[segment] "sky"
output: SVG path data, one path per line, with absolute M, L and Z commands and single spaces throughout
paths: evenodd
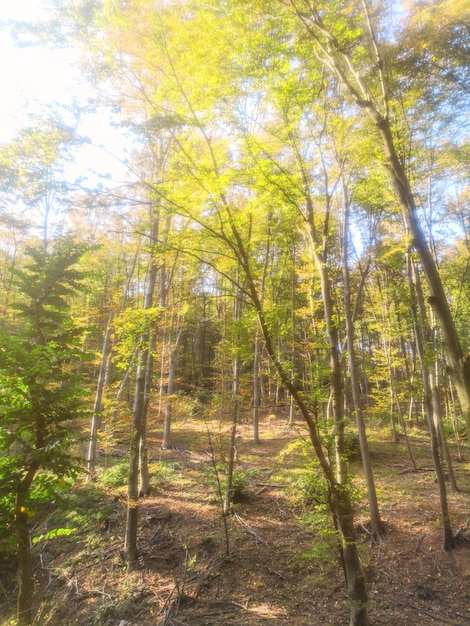
M 89 87 L 82 81 L 78 67 L 74 64 L 75 56 L 73 50 L 49 48 L 45 46 L 17 47 L 14 40 L 12 29 L 7 23 L 11 20 L 36 20 L 46 16 L 48 0 L 0 0 L 0 83 L 2 90 L 0 101 L 0 143 L 6 143 L 12 140 L 17 130 L 28 123 L 28 114 L 44 111 L 44 106 L 50 103 L 70 104 L 74 97 L 85 99 L 94 95 Z M 77 167 L 98 169 L 104 174 L 110 174 L 114 177 L 120 177 L 123 172 L 118 160 L 110 156 L 109 152 L 114 153 L 123 158 L 123 141 L 116 129 L 111 126 L 104 113 L 87 117 L 80 131 L 92 138 L 92 144 L 82 151 Z M 100 147 L 106 145 L 106 151 Z
M 38 111 L 41 103 L 55 101 L 66 102 L 70 100 L 78 85 L 79 73 L 72 67 L 72 57 L 71 52 L 48 49 L 44 47 L 15 47 L 10 27 L 6 26 L 0 30 L 0 83 L 2 87 L 2 96 L 0 100 L 0 142 L 9 141 L 14 134 L 15 130 L 25 123 L 28 111 Z M 43 13 L 41 0 L 0 1 L 0 24 L 11 20 L 34 20 L 40 18 Z

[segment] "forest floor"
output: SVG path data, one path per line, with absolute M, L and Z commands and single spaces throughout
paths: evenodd
M 303 425 L 288 430 L 284 416 L 265 415 L 261 424 L 261 445 L 252 445 L 250 424 L 240 424 L 237 442 L 236 499 L 234 514 L 227 518 L 228 551 L 217 481 L 224 482 L 223 464 L 229 429 L 194 418 L 173 423 L 173 449 L 161 450 L 157 435 L 149 439 L 153 494 L 140 502 L 139 563 L 130 573 L 121 557 L 125 525 L 126 463 L 124 449 L 113 448 L 103 463 L 99 481 L 93 484 L 78 482 L 68 494 L 69 510 L 50 504 L 33 530 L 37 536 L 59 526 L 77 529 L 68 536 L 48 537 L 34 544 L 37 624 L 60 626 L 207 626 L 221 624 L 253 626 L 284 624 L 298 626 L 349 624 L 344 579 L 333 531 L 321 504 L 321 483 L 310 456 Z M 381 545 L 371 545 L 367 530 L 367 508 L 360 462 L 351 462 L 356 505 L 360 555 L 367 579 L 371 622 L 374 626 L 470 625 L 470 548 L 463 544 L 449 554 L 442 550 L 438 494 L 426 434 L 415 430 L 410 438 L 412 451 L 420 471 L 413 473 L 405 444 L 395 442 L 383 431 L 371 432 L 371 448 L 381 513 L 389 532 Z M 470 462 L 454 463 L 460 493 L 448 493 L 454 530 L 467 526 L 470 515 Z M 0 561 L 0 623 L 11 625 L 15 599 L 15 563 Z

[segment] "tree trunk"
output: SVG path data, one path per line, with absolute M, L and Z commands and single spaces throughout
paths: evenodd
M 22 490 L 18 490 L 16 495 L 15 516 L 15 525 L 18 556 L 18 578 L 19 586 L 17 600 L 17 616 L 18 626 L 28 626 L 33 623 L 33 605 L 32 601 L 33 591 L 33 577 L 29 529 L 28 524 L 28 513 L 25 506 L 25 495 Z
M 309 35 L 315 43 L 325 66 L 334 72 L 345 92 L 368 116 L 378 130 L 386 160 L 385 165 L 397 197 L 407 227 L 413 238 L 413 245 L 420 257 L 430 292 L 429 302 L 438 321 L 442 335 L 449 373 L 455 386 L 468 432 L 470 432 L 470 357 L 463 355 L 455 324 L 436 263 L 427 242 L 419 220 L 410 181 L 404 165 L 399 157 L 390 124 L 388 85 L 384 70 L 385 64 L 381 57 L 366 7 L 364 2 L 364 21 L 372 42 L 372 51 L 375 57 L 375 64 L 370 71 L 374 73 L 381 90 L 381 111 L 368 86 L 365 76 L 355 65 L 351 52 L 341 45 L 330 30 L 325 26 L 317 8 L 309 3 L 308 14 L 302 11 L 292 2 L 293 9 L 296 16 L 304 25 Z
M 151 320 L 150 325 L 151 330 L 147 330 L 142 333 L 139 343 L 141 347 L 139 350 L 132 418 L 132 427 L 129 460 L 127 519 L 125 535 L 124 556 L 132 569 L 138 558 L 137 538 L 138 522 L 138 505 L 139 491 L 144 495 L 150 491 L 146 444 L 148 397 L 152 376 L 152 364 L 153 330 L 156 320 Z M 152 249 L 149 256 L 148 282 L 144 300 L 144 311 L 152 308 L 157 272 Z M 159 211 L 152 215 L 152 228 L 150 240 L 153 245 L 157 240 L 159 224 Z M 141 479 L 140 490 L 138 483 L 140 474 Z
M 257 328 L 255 338 L 253 368 L 253 442 L 256 446 L 260 443 L 259 428 L 259 411 L 261 400 L 261 387 L 262 383 L 260 375 L 261 365 L 262 347 L 258 329 Z
M 147 438 L 147 421 L 150 396 L 153 380 L 154 353 L 156 329 L 157 324 L 156 320 L 151 320 L 149 332 L 145 334 L 144 340 L 147 345 L 143 358 L 145 359 L 144 368 L 144 373 L 142 406 L 138 408 L 142 411 L 140 439 L 139 442 L 139 475 L 140 479 L 139 492 L 140 497 L 149 495 L 151 490 L 148 463 Z M 144 301 L 144 310 L 152 309 L 155 289 L 157 280 L 158 269 L 154 261 L 152 250 L 150 256 L 147 288 Z M 152 246 L 157 242 L 159 229 L 160 215 L 158 210 L 153 217 L 151 240 Z
M 153 378 L 154 353 L 156 334 L 156 324 L 154 324 L 150 332 L 146 367 L 145 368 L 145 374 L 143 406 L 143 413 L 145 417 L 142 430 L 142 434 L 139 445 L 139 475 L 140 479 L 139 490 L 139 497 L 149 496 L 151 492 L 150 477 L 148 462 L 147 433 L 148 414 Z
M 239 388 L 241 361 L 239 356 L 235 356 L 233 363 L 233 370 L 232 393 L 231 410 L 232 422 L 230 430 L 230 438 L 228 459 L 227 468 L 227 476 L 223 510 L 224 516 L 230 513 L 234 495 L 233 478 L 235 468 L 236 452 L 236 441 L 239 407 Z
M 429 368 L 426 361 L 425 349 L 426 339 L 430 333 L 426 320 L 426 308 L 417 270 L 408 253 L 407 259 L 408 279 L 411 295 L 411 312 L 418 356 L 420 361 L 423 383 L 425 407 L 429 431 L 432 457 L 438 485 L 441 513 L 441 519 L 443 535 L 443 546 L 445 551 L 451 551 L 455 546 L 455 541 L 451 526 L 444 473 L 439 453 L 438 433 L 435 421 L 435 411 L 433 407 L 433 394 Z M 418 319 L 418 306 L 421 314 L 421 325 Z
M 344 204 L 343 269 L 343 292 L 346 328 L 346 338 L 353 406 L 356 419 L 362 462 L 368 497 L 368 501 L 371 520 L 371 536 L 373 541 L 379 542 L 385 537 L 385 528 L 380 516 L 367 435 L 360 394 L 358 370 L 355 349 L 354 328 L 351 309 L 351 293 L 348 260 L 349 239 L 350 235 L 349 228 L 349 211 L 350 205 L 346 188 L 343 181 Z
M 393 407 L 396 406 L 398 415 L 399 422 L 402 428 L 409 458 L 415 472 L 418 468 L 412 452 L 405 421 L 403 415 L 398 392 L 396 388 L 394 370 L 392 366 L 392 356 L 390 344 L 387 341 L 384 331 L 381 330 L 383 350 L 388 369 L 388 374 L 390 389 L 390 420 L 395 442 L 398 443 L 399 439 L 399 434 L 396 428 L 395 422 L 393 417 L 394 411 Z M 389 328 L 389 332 L 391 333 L 390 326 L 391 326 L 389 318 L 386 311 L 384 313 L 384 318 L 386 315 Z
M 263 347 L 258 327 L 255 336 L 254 356 L 253 363 L 253 442 L 256 446 L 260 443 L 259 428 L 259 409 L 261 404 L 265 405 L 265 397 L 264 382 L 261 373 Z M 260 301 L 262 304 L 265 287 L 269 259 L 271 255 L 271 237 L 270 220 L 268 220 L 268 237 L 266 245 L 266 249 L 262 275 L 259 291 Z
M 369 626 L 367 607 L 368 603 L 365 582 L 358 554 L 354 528 L 354 513 L 346 480 L 342 455 L 344 444 L 341 440 L 344 427 L 342 397 L 342 375 L 337 347 L 338 343 L 334 335 L 337 331 L 334 324 L 329 327 L 329 334 L 331 343 L 330 356 L 332 367 L 332 385 L 335 395 L 335 418 L 341 417 L 335 425 L 335 434 L 339 459 L 338 475 L 344 483 L 338 481 L 334 470 L 325 454 L 320 434 L 317 427 L 317 414 L 311 412 L 302 395 L 278 357 L 274 347 L 275 337 L 272 336 L 266 320 L 258 287 L 259 283 L 252 274 L 250 257 L 232 214 L 232 208 L 222 193 L 220 199 L 224 212 L 224 221 L 230 234 L 225 234 L 223 227 L 217 236 L 235 255 L 244 279 L 245 291 L 256 312 L 267 353 L 284 388 L 290 393 L 307 425 L 310 440 L 330 490 L 331 514 L 337 520 L 344 556 L 344 564 L 351 615 L 350 626 Z M 333 319 L 332 315 L 333 309 L 326 305 L 324 309 L 331 313 L 328 318 Z M 210 142 L 206 137 L 206 142 L 212 155 Z M 214 172 L 219 171 L 214 159 Z M 307 193 L 307 202 L 311 203 L 311 199 Z M 315 226 L 312 221 L 308 226 Z M 326 287 L 325 294 L 330 293 Z M 314 210 L 310 203 L 309 209 Z
M 29 467 L 27 472 L 17 486 L 16 490 L 15 505 L 15 528 L 18 556 L 18 578 L 19 586 L 17 600 L 17 616 L 18 626 L 28 626 L 33 623 L 33 577 L 30 538 L 28 522 L 27 497 L 35 476 L 39 468 L 39 462 L 33 461 Z M 43 445 L 43 435 L 41 427 L 37 428 L 36 443 L 36 449 L 40 449 Z
M 355 534 L 353 509 L 349 498 L 342 485 L 335 485 L 331 497 L 331 506 L 339 531 L 346 584 L 349 599 L 350 613 L 350 626 L 368 626 L 368 600 L 365 581 L 357 549 Z
M 419 221 L 413 195 L 405 170 L 396 153 L 388 118 L 377 121 L 382 138 L 385 153 L 388 160 L 388 169 L 402 208 L 406 223 L 413 236 L 413 244 L 420 257 L 431 294 L 429 301 L 441 330 L 450 375 L 456 388 L 467 429 L 470 432 L 470 362 L 463 355 L 453 317 L 444 290 L 438 269 L 428 245 Z
M 179 346 L 182 335 L 182 329 L 178 329 L 175 344 L 172 348 L 171 343 L 171 335 L 170 333 L 168 348 L 169 355 L 168 374 L 165 415 L 162 440 L 161 449 L 168 449 L 171 445 L 171 433 L 172 411 L 172 396 L 174 389 L 174 381 L 175 377 Z
M 368 597 L 361 565 L 358 554 L 354 525 L 354 510 L 350 499 L 348 487 L 347 464 L 345 458 L 343 384 L 338 327 L 334 312 L 332 289 L 328 269 L 329 221 L 331 209 L 328 185 L 328 173 L 324 170 L 326 204 L 323 208 L 324 212 L 322 234 L 318 234 L 315 219 L 315 207 L 310 191 L 309 178 L 292 132 L 290 136 L 302 178 L 305 207 L 304 218 L 310 239 L 312 259 L 320 278 L 324 317 L 329 348 L 331 402 L 334 423 L 335 465 L 336 473 L 324 453 L 316 422 L 313 418 L 299 391 L 275 355 L 263 314 L 261 303 L 257 297 L 256 288 L 248 270 L 247 272 L 248 284 L 263 332 L 268 353 L 273 361 L 282 381 L 294 400 L 308 426 L 311 441 L 330 490 L 330 510 L 338 528 L 342 551 L 342 556 L 350 607 L 350 625 L 355 626 L 368 626 Z M 322 145 L 316 145 L 321 154 Z M 248 269 L 248 260 L 244 264 Z
M 232 364 L 232 384 L 231 413 L 232 421 L 230 433 L 230 443 L 227 470 L 227 481 L 225 493 L 223 511 L 224 515 L 229 515 L 233 499 L 233 477 L 235 466 L 236 442 L 236 438 L 239 415 L 239 394 L 241 366 L 241 360 L 239 352 L 240 339 L 240 333 L 237 331 L 233 341 L 233 349 L 235 353 Z M 241 293 L 237 293 L 234 306 L 234 321 L 237 328 L 240 320 L 242 303 Z
M 101 427 L 102 421 L 102 412 L 103 410 L 102 401 L 107 375 L 107 370 L 109 366 L 109 356 L 111 344 L 113 312 L 110 311 L 104 338 L 97 387 L 94 404 L 90 433 L 90 437 L 88 451 L 87 462 L 88 480 L 95 480 L 96 452 L 97 440 L 98 432 Z
M 137 538 L 138 526 L 138 503 L 139 491 L 138 487 L 139 473 L 139 456 L 141 440 L 143 435 L 144 423 L 143 416 L 144 400 L 145 368 L 146 354 L 140 354 L 136 378 L 136 386 L 134 398 L 132 428 L 129 457 L 127 519 L 126 524 L 124 550 L 124 558 L 128 562 L 130 570 L 134 566 L 138 558 Z
M 453 467 L 452 460 L 444 431 L 441 407 L 441 396 L 439 384 L 439 362 L 436 357 L 434 365 L 434 368 L 430 370 L 430 382 L 432 390 L 433 408 L 433 418 L 438 438 L 439 448 L 441 451 L 442 457 L 447 467 L 448 477 L 451 488 L 454 493 L 459 492 Z
M 368 626 L 368 599 L 364 576 L 358 553 L 354 527 L 354 511 L 347 488 L 337 482 L 335 475 L 325 454 L 323 449 L 320 435 L 318 431 L 316 418 L 310 412 L 299 391 L 295 386 L 276 355 L 267 325 L 260 304 L 256 299 L 256 294 L 254 284 L 251 290 L 252 298 L 258 314 L 258 318 L 265 340 L 266 350 L 275 367 L 282 382 L 291 394 L 308 428 L 310 440 L 332 495 L 330 499 L 330 510 L 337 523 L 342 550 L 342 555 L 350 609 L 350 626 Z

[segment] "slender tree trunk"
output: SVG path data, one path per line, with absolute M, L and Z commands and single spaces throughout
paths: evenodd
M 125 533 L 124 556 L 129 564 L 129 568 L 133 567 L 138 558 L 137 538 L 138 524 L 139 472 L 140 467 L 139 462 L 146 429 L 145 396 L 146 367 L 148 360 L 148 349 L 140 350 L 137 370 L 132 419 L 131 440 L 129 454 L 128 496 L 126 529 Z M 148 341 L 148 336 L 141 337 L 143 345 Z M 149 490 L 148 479 L 144 488 Z
M 143 433 L 143 425 L 142 418 L 144 402 L 145 368 L 144 364 L 146 355 L 140 354 L 136 378 L 136 386 L 134 398 L 132 428 L 129 455 L 128 491 L 127 514 L 124 549 L 124 558 L 128 563 L 130 570 L 134 567 L 138 559 L 137 535 L 138 533 L 138 503 L 139 491 L 138 487 L 139 473 L 139 459 L 140 443 Z
M 265 318 L 256 283 L 251 273 L 249 258 L 240 235 L 231 218 L 229 209 L 227 208 L 230 226 L 236 246 L 231 245 L 232 249 L 236 250 L 238 260 L 246 281 L 246 289 L 257 315 L 267 354 L 277 372 L 280 381 L 292 396 L 307 426 L 311 443 L 330 490 L 330 505 L 332 516 L 337 520 L 339 533 L 343 552 L 344 565 L 351 617 L 350 626 L 368 626 L 368 599 L 365 581 L 358 553 L 354 527 L 354 511 L 348 490 L 345 485 L 338 482 L 333 469 L 324 451 L 320 434 L 317 427 L 317 417 L 307 405 L 300 391 L 293 383 L 288 373 L 278 357 L 274 345 L 274 341 Z
M 165 334 L 163 331 L 161 338 L 160 368 L 158 403 L 158 415 L 159 417 L 163 416 L 163 404 L 165 385 L 165 379 L 166 365 L 167 347 Z M 168 312 L 165 308 L 164 319 L 162 326 L 165 329 L 168 316 Z
M 17 616 L 18 626 L 28 626 L 33 623 L 33 604 L 32 600 L 33 592 L 33 576 L 31 555 L 30 538 L 28 523 L 28 516 L 25 504 L 25 496 L 22 490 L 19 490 L 16 495 L 15 514 L 15 524 L 18 559 L 18 579 L 19 585 L 17 601 Z
M 256 329 L 254 350 L 253 369 L 253 443 L 258 446 L 260 442 L 259 429 L 259 410 L 264 389 L 261 373 L 262 356 L 263 348 L 260 336 L 259 329 Z M 268 225 L 268 237 L 262 276 L 260 287 L 260 301 L 263 302 L 263 298 L 268 267 L 268 262 L 271 252 L 271 238 L 270 225 Z
M 175 343 L 173 347 L 171 345 L 171 335 L 170 333 L 168 348 L 169 359 L 168 370 L 168 379 L 167 383 L 165 415 L 162 442 L 161 446 L 163 450 L 171 447 L 171 434 L 172 412 L 172 396 L 174 389 L 174 384 L 179 346 L 182 335 L 182 329 L 178 329 Z
M 320 435 L 317 428 L 317 417 L 311 413 L 300 392 L 292 383 L 288 374 L 277 357 L 260 303 L 256 298 L 256 289 L 253 283 L 251 290 L 252 299 L 258 314 L 258 318 L 265 340 L 266 350 L 276 369 L 280 379 L 292 395 L 301 414 L 308 428 L 310 440 L 332 495 L 330 499 L 330 510 L 337 523 L 342 550 L 342 556 L 350 609 L 350 626 L 368 626 L 368 599 L 365 581 L 358 553 L 354 525 L 354 510 L 350 498 L 348 489 L 337 481 L 335 474 L 324 452 Z
M 436 353 L 434 364 L 434 368 L 430 368 L 430 382 L 432 390 L 434 418 L 434 421 L 438 436 L 439 447 L 443 458 L 447 467 L 448 477 L 451 488 L 454 493 L 459 492 L 449 448 L 444 430 L 442 411 L 441 409 L 442 399 L 439 370 L 439 360 Z M 434 346 L 435 352 L 437 346 Z
M 140 479 L 139 492 L 139 496 L 142 497 L 149 495 L 151 490 L 149 469 L 148 464 L 147 434 L 148 411 L 153 380 L 154 352 L 155 346 L 157 321 L 153 320 L 150 324 L 150 328 L 145 337 L 148 345 L 144 357 L 146 360 L 144 368 L 143 398 L 141 410 L 142 410 L 142 418 L 141 435 L 139 443 L 139 475 Z M 154 261 L 153 249 L 150 254 L 150 266 L 148 274 L 148 284 L 144 301 L 144 310 L 152 308 L 158 273 L 158 269 Z M 152 247 L 157 242 L 160 222 L 160 214 L 158 210 L 153 217 L 151 240 Z
M 441 396 L 439 387 L 433 375 L 431 379 L 434 415 L 434 423 L 437 431 L 439 447 L 440 449 L 447 468 L 449 482 L 452 490 L 455 493 L 460 492 L 457 484 L 452 461 L 444 430 L 441 408 Z
M 394 369 L 392 366 L 392 356 L 390 344 L 387 340 L 383 329 L 381 332 L 383 349 L 388 369 L 388 374 L 390 389 L 390 420 L 395 442 L 398 443 L 399 439 L 399 435 L 395 423 L 393 416 L 394 414 L 394 406 L 396 406 L 399 422 L 402 428 L 404 438 L 409 458 L 414 470 L 417 472 L 418 468 L 412 452 L 407 429 L 403 414 L 399 396 L 395 381 Z M 384 317 L 386 317 L 389 328 L 389 332 L 391 335 L 391 325 L 388 313 L 384 312 Z
M 350 608 L 350 626 L 368 626 L 369 622 L 368 615 L 368 601 L 364 577 L 358 553 L 355 535 L 354 520 L 351 503 L 349 497 L 345 498 L 345 491 L 343 486 L 337 485 L 333 490 L 331 507 L 335 515 L 338 528 L 340 532 L 341 546 L 346 584 L 349 598 Z
M 308 426 L 312 444 L 329 486 L 330 494 L 330 509 L 338 529 L 342 551 L 342 556 L 350 607 L 350 626 L 368 626 L 368 600 L 364 577 L 357 549 L 354 525 L 354 512 L 347 485 L 347 464 L 345 458 L 343 384 L 338 327 L 335 317 L 331 284 L 328 272 L 329 219 L 331 210 L 327 171 L 323 161 L 326 203 L 324 210 L 322 234 L 317 231 L 315 216 L 315 207 L 310 191 L 309 178 L 294 137 L 291 133 L 292 144 L 301 173 L 306 211 L 304 217 L 310 241 L 312 258 L 320 279 L 325 324 L 329 347 L 331 404 L 334 423 L 335 461 L 336 476 L 331 465 L 325 457 L 316 424 L 296 387 L 291 380 L 285 381 L 286 373 L 278 359 L 274 358 L 274 364 L 285 386 L 291 394 Z M 256 301 L 255 288 L 252 283 L 251 289 L 260 322 L 265 325 L 261 304 Z M 274 357 L 272 345 L 268 338 L 269 330 L 264 326 L 266 347 L 270 356 Z M 317 145 L 321 155 L 323 146 Z
M 413 238 L 413 246 L 419 254 L 431 295 L 428 300 L 438 321 L 442 335 L 448 370 L 456 389 L 468 433 L 470 429 L 470 357 L 463 354 L 456 327 L 437 266 L 427 241 L 419 219 L 410 180 L 404 165 L 399 156 L 390 123 L 388 85 L 385 73 L 385 63 L 381 57 L 365 2 L 363 3 L 365 28 L 369 31 L 375 62 L 373 69 L 378 84 L 381 90 L 381 100 L 378 104 L 367 84 L 366 76 L 356 66 L 350 51 L 340 44 L 333 34 L 325 25 L 316 5 L 309 3 L 307 11 L 303 11 L 298 8 L 295 1 L 290 1 L 297 18 L 303 23 L 323 62 L 336 76 L 346 94 L 365 112 L 376 127 L 380 137 L 385 158 L 385 166 L 388 172 L 407 227 Z
M 359 378 L 355 348 L 354 329 L 352 316 L 350 279 L 348 263 L 349 235 L 349 213 L 350 205 L 346 188 L 343 181 L 344 199 L 345 203 L 343 249 L 343 292 L 346 327 L 346 336 L 352 398 L 358 433 L 361 456 L 367 491 L 369 508 L 371 519 L 371 536 L 374 542 L 380 542 L 385 537 L 385 527 L 381 520 L 378 503 L 365 423 L 360 396 Z
M 145 330 L 140 337 L 140 348 L 138 358 L 132 418 L 132 427 L 129 460 L 127 519 L 125 535 L 124 556 L 132 569 L 138 558 L 137 538 L 138 524 L 138 499 L 140 494 L 145 495 L 150 491 L 150 486 L 146 445 L 146 438 L 148 399 L 152 377 L 153 365 L 153 359 L 152 355 L 154 327 L 156 323 L 155 319 L 149 322 L 151 330 Z M 152 308 L 157 272 L 154 260 L 152 248 L 149 257 L 149 267 L 146 291 L 144 301 L 144 311 Z M 150 236 L 150 242 L 152 246 L 158 239 L 159 217 L 158 209 L 152 216 L 152 230 Z
M 233 501 L 233 478 L 235 467 L 236 439 L 238 421 L 239 419 L 239 395 L 240 379 L 241 361 L 238 348 L 240 340 L 238 331 L 233 346 L 235 353 L 232 364 L 232 386 L 231 409 L 231 416 L 232 420 L 230 432 L 230 439 L 227 469 L 227 477 L 223 511 L 224 515 L 229 515 Z M 242 301 L 239 293 L 235 300 L 235 310 L 234 318 L 235 324 L 238 324 L 241 313 L 241 305 Z
M 291 261 L 292 265 L 291 274 L 291 304 L 290 302 L 291 310 L 291 330 L 292 334 L 291 343 L 291 353 L 290 357 L 292 370 L 291 375 L 294 382 L 299 373 L 297 370 L 296 345 L 296 313 L 295 309 L 296 283 L 295 269 L 296 255 L 295 243 L 293 241 L 291 245 L 292 253 Z M 288 425 L 290 428 L 294 426 L 295 418 L 295 403 L 291 395 L 289 406 L 289 412 Z
M 94 404 L 90 433 L 87 461 L 88 480 L 95 480 L 96 452 L 98 432 L 102 424 L 102 413 L 103 409 L 102 400 L 106 382 L 107 374 L 109 367 L 109 357 L 111 346 L 113 312 L 110 311 L 104 338 L 97 387 Z
M 18 580 L 19 584 L 18 591 L 18 610 L 17 617 L 19 626 L 26 626 L 33 623 L 33 570 L 31 562 L 31 552 L 28 522 L 28 516 L 24 506 L 20 504 L 22 499 L 17 498 L 17 505 L 15 513 L 16 521 L 16 541 L 18 552 Z
M 259 411 L 261 400 L 261 387 L 262 383 L 260 375 L 261 366 L 262 346 L 258 330 L 257 328 L 255 338 L 253 368 L 253 442 L 256 446 L 260 443 L 259 428 Z
M 343 407 L 343 380 L 340 356 L 338 333 L 333 311 L 333 304 L 331 292 L 331 286 L 324 259 L 316 251 L 318 243 L 312 235 L 312 252 L 320 278 L 325 320 L 329 344 L 329 356 L 331 372 L 331 403 L 335 435 L 335 447 L 337 479 L 341 484 L 345 481 L 347 472 L 346 468 L 344 434 L 345 428 Z
M 377 121 L 382 138 L 385 153 L 388 160 L 388 168 L 403 211 L 406 224 L 413 236 L 413 244 L 420 257 L 431 294 L 428 300 L 438 321 L 443 338 L 444 347 L 448 363 L 449 372 L 452 378 L 458 394 L 463 416 L 467 426 L 467 430 L 470 431 L 470 361 L 464 359 L 453 317 L 446 297 L 437 266 L 428 245 L 419 221 L 411 187 L 405 171 L 396 153 L 388 118 Z
M 438 485 L 441 513 L 441 520 L 443 532 L 443 546 L 446 551 L 451 551 L 455 546 L 455 541 L 451 526 L 444 472 L 439 453 L 438 432 L 435 421 L 435 410 L 433 406 L 433 394 L 429 368 L 426 361 L 425 349 L 426 339 L 430 332 L 426 320 L 426 308 L 417 270 L 413 263 L 409 253 L 407 259 L 408 278 L 411 295 L 411 312 L 418 356 L 421 367 L 423 383 L 426 413 L 430 437 L 432 457 Z M 421 325 L 418 318 L 418 306 L 421 317 Z
M 218 237 L 236 256 L 240 269 L 243 273 L 246 292 L 257 314 L 258 320 L 265 344 L 265 348 L 283 386 L 290 393 L 307 425 L 310 440 L 330 490 L 330 503 L 332 516 L 337 519 L 340 538 L 343 549 L 344 561 L 350 610 L 350 626 L 369 626 L 367 606 L 368 600 L 365 582 L 358 554 L 354 528 L 354 512 L 346 482 L 338 482 L 335 472 L 324 452 L 321 437 L 317 427 L 317 415 L 311 412 L 300 391 L 296 386 L 278 357 L 274 345 L 275 338 L 271 334 L 263 309 L 257 282 L 252 273 L 250 258 L 243 239 L 232 214 L 232 208 L 222 193 L 219 198 L 224 211 L 224 220 L 230 234 L 226 235 L 223 229 L 218 232 Z M 335 423 L 335 434 L 338 442 L 337 449 L 340 454 L 340 467 L 337 472 L 342 480 L 346 479 L 341 456 L 341 446 L 344 453 L 344 441 L 341 445 L 341 437 L 344 426 L 342 415 L 342 374 L 338 354 L 331 348 L 330 355 L 332 366 L 332 387 L 335 393 L 335 417 L 341 416 L 339 423 Z M 219 173 L 209 138 L 204 135 L 205 141 L 213 160 L 214 172 Z M 333 324 L 329 330 L 332 347 L 338 344 L 333 335 L 337 331 Z M 311 203 L 311 199 L 307 191 L 306 200 Z M 310 187 L 306 180 L 305 191 Z M 309 209 L 310 215 L 313 208 L 310 203 Z M 327 306 L 325 310 L 334 311 Z
M 450 384 L 446 385 L 446 413 L 447 417 L 451 417 L 454 435 L 458 451 L 458 458 L 460 462 L 464 462 L 465 459 L 462 446 L 460 433 L 459 432 L 459 426 L 457 418 L 456 409 L 456 404 L 454 399 L 454 395 L 451 382 Z
M 156 335 L 156 323 L 150 331 L 149 342 L 149 346 L 145 371 L 144 394 L 144 401 L 143 411 L 145 418 L 142 430 L 142 436 L 139 445 L 139 475 L 140 479 L 139 490 L 139 497 L 149 496 L 151 492 L 150 477 L 148 461 L 147 433 L 148 423 L 148 412 L 153 379 L 154 352 Z
M 35 461 L 29 467 L 27 472 L 17 486 L 16 490 L 15 505 L 15 528 L 18 558 L 18 578 L 19 586 L 17 600 L 17 618 L 18 626 L 28 626 L 33 623 L 33 576 L 30 537 L 28 522 L 27 497 L 36 474 L 39 468 L 39 462 Z M 36 449 L 40 449 L 43 445 L 43 436 L 39 428 L 36 438 Z

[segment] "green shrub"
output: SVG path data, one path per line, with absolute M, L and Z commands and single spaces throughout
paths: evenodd
M 100 476 L 100 482 L 105 485 L 111 487 L 121 487 L 126 486 L 128 481 L 129 463 L 126 459 L 111 467 L 107 468 L 103 470 Z
M 356 433 L 350 432 L 345 434 L 345 455 L 347 460 L 353 461 L 357 461 L 361 459 L 361 453 L 360 446 L 359 437 Z

